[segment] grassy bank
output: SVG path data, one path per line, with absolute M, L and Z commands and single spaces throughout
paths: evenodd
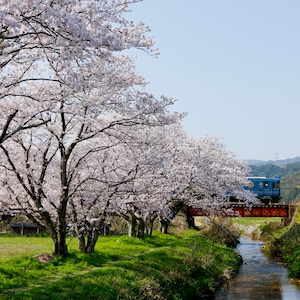
M 58 257 L 46 263 L 41 263 L 36 256 L 42 253 L 51 253 L 52 243 L 49 238 L 23 237 L 12 237 L 0 236 L 0 299 L 7 299 L 147 299 L 183 299 L 200 298 L 203 294 L 212 293 L 222 277 L 224 270 L 230 271 L 238 269 L 239 259 L 233 250 L 216 244 L 204 237 L 197 231 L 188 230 L 179 235 L 164 235 L 156 233 L 151 237 L 147 237 L 143 240 L 135 239 L 130 239 L 125 236 L 111 236 L 101 237 L 96 246 L 96 253 L 89 255 L 76 252 L 76 240 L 71 240 L 69 244 L 71 255 L 67 258 Z
M 286 263 L 288 270 L 289 276 L 293 278 L 300 278 L 300 223 L 295 223 L 289 226 L 288 230 L 281 231 L 276 234 L 278 237 L 270 242 L 268 246 L 268 250 L 274 255 L 280 257 Z
M 288 269 L 289 276 L 293 278 L 300 278 L 300 204 L 297 204 L 296 211 L 294 217 L 290 225 L 278 230 L 272 233 L 272 237 L 267 244 L 267 249 L 272 255 L 280 257 L 286 264 Z
M 289 276 L 293 278 L 300 278 L 300 209 L 300 205 L 299 203 L 291 224 L 287 226 L 283 226 L 280 218 L 244 218 L 234 219 L 235 226 L 241 229 L 242 233 L 246 232 L 247 228 L 251 228 L 250 235 L 254 238 L 260 239 L 266 242 L 266 251 L 270 253 L 271 255 L 281 259 L 285 262 L 287 267 Z

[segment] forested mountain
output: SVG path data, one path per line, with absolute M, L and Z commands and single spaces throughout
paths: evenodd
M 251 160 L 246 160 L 249 165 L 256 165 L 254 166 L 272 164 L 278 166 L 284 166 L 288 164 L 293 164 L 299 162 L 300 162 L 300 156 L 297 156 L 299 157 L 285 159 L 279 160 L 268 160 L 270 161 L 257 160 L 249 159 Z
M 264 176 L 269 177 L 280 176 L 280 177 L 288 175 L 300 171 L 300 162 L 295 162 L 297 163 L 292 163 L 280 166 L 271 163 L 263 165 L 250 165 L 252 173 L 251 175 L 254 176 Z
M 250 165 L 251 169 L 251 176 L 261 176 L 270 177 L 279 176 L 281 177 L 284 171 L 282 168 L 277 166 L 273 164 L 268 164 L 264 165 Z
M 282 201 L 293 202 L 300 199 L 300 162 L 293 163 L 289 163 L 285 165 L 281 165 L 269 163 L 262 165 L 250 165 L 251 169 L 251 176 L 258 176 L 273 177 L 277 176 L 281 178 L 281 193 Z
M 297 172 L 288 174 L 288 175 L 281 177 L 281 192 L 282 200 L 284 200 L 290 202 L 294 202 L 300 199 L 300 171 Z

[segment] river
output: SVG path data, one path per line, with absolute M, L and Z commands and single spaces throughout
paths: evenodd
M 219 300 L 247 300 L 269 300 L 273 299 L 292 300 L 300 300 L 300 283 L 295 283 L 288 277 L 286 268 L 281 264 L 264 254 L 261 250 L 263 243 L 259 241 L 253 241 L 248 237 L 242 236 L 237 249 L 243 258 L 243 264 L 240 269 L 238 274 L 230 280 L 228 287 L 226 286 L 222 287 L 216 294 L 214 299 Z

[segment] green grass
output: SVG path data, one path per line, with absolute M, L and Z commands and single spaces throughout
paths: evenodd
M 271 252 L 273 251 L 276 255 L 281 255 L 283 260 L 286 264 L 288 269 L 288 274 L 293 278 L 300 278 L 300 216 L 299 203 L 294 218 L 291 224 L 280 229 L 274 232 L 273 235 L 276 239 L 270 240 L 267 246 L 267 250 Z
M 12 236 L 0 235 L 1 246 L 0 247 L 0 261 L 8 259 L 13 258 L 17 255 L 19 256 L 23 254 L 30 255 L 34 255 L 42 253 L 51 251 L 51 248 L 53 248 L 53 241 L 49 238 L 26 237 L 22 236 Z
M 295 220 L 296 223 L 297 221 L 300 225 L 300 202 L 296 204 Z
M 281 218 L 279 217 L 270 217 L 266 218 L 260 217 L 241 217 L 239 218 L 232 218 L 232 222 L 238 224 L 246 226 L 256 226 L 258 227 L 267 223 L 272 222 L 280 222 Z
M 76 252 L 77 244 L 76 239 L 69 241 L 70 256 L 66 258 L 58 257 L 53 261 L 46 264 L 39 263 L 33 256 L 42 253 L 51 253 L 53 246 L 50 238 L 22 237 L 12 237 L 0 236 L 0 299 L 158 299 L 188 299 L 200 297 L 204 292 L 213 292 L 219 281 L 220 277 L 225 269 L 238 270 L 239 259 L 233 250 L 216 244 L 204 237 L 197 231 L 188 230 L 179 235 L 165 235 L 157 233 L 142 240 L 138 239 L 131 239 L 125 236 L 111 236 L 101 237 L 96 246 L 95 254 L 84 254 Z

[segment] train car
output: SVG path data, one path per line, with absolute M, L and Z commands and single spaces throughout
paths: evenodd
M 248 186 L 245 187 L 245 189 L 249 190 L 256 195 L 258 199 L 262 202 L 266 204 L 273 203 L 278 203 L 280 199 L 280 178 L 278 177 L 248 177 Z

